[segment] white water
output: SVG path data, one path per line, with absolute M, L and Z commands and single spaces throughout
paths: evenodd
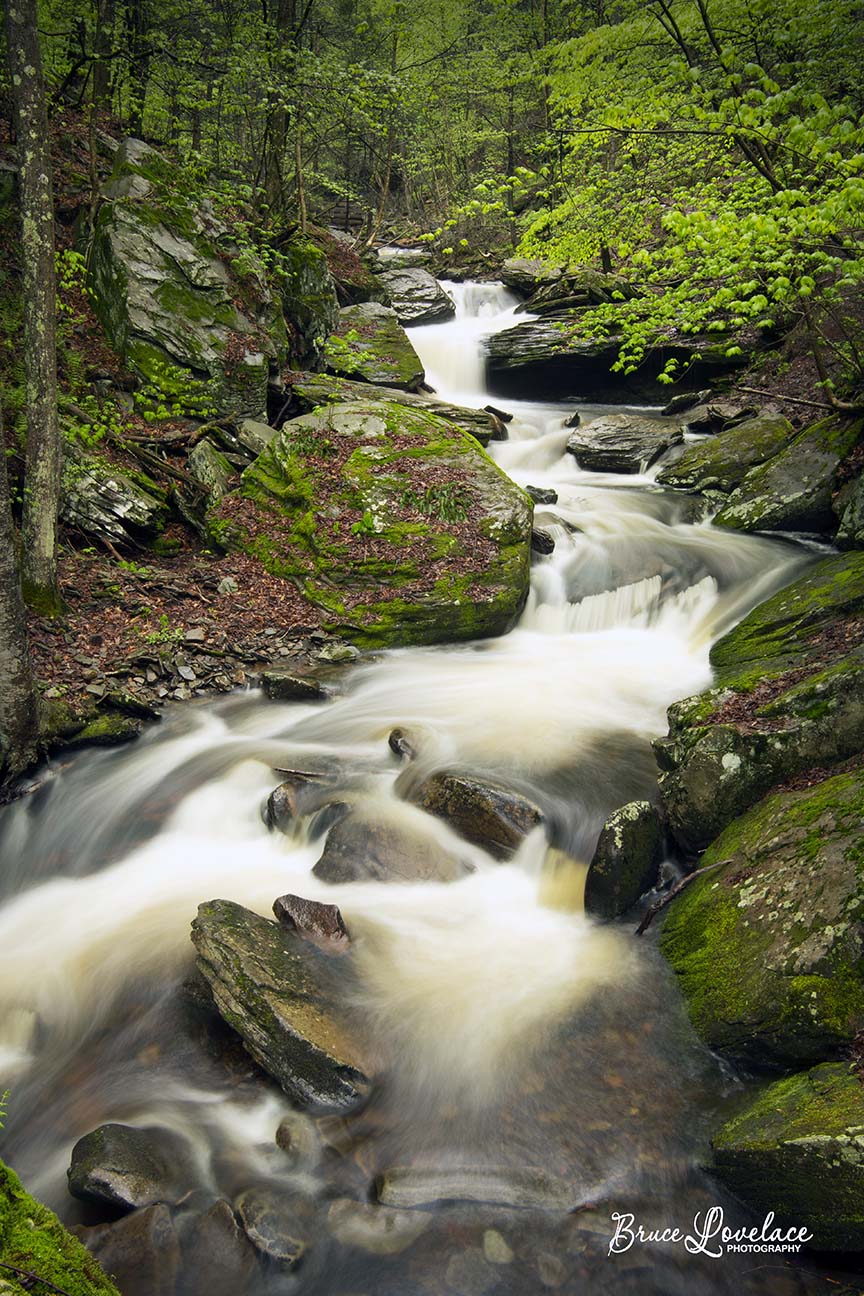
M 449 649 L 403 650 L 357 670 L 346 695 L 321 708 L 278 705 L 254 698 L 191 710 L 125 753 L 84 756 L 56 778 L 41 802 L 7 811 L 4 823 L 10 896 L 0 912 L 0 1079 L 13 1083 L 12 1144 L 36 1188 L 62 1203 L 61 1172 L 73 1140 L 105 1119 L 168 1123 L 186 1129 L 203 1150 L 232 1148 L 247 1177 L 263 1172 L 256 1146 L 287 1103 L 222 1097 L 169 1062 L 167 1084 L 147 1069 L 147 1040 L 171 1057 L 158 999 L 192 966 L 188 930 L 199 901 L 224 896 L 268 915 L 275 895 L 290 891 L 339 903 L 355 939 L 356 1019 L 417 1145 L 458 1148 L 484 1128 L 477 1115 L 513 1094 L 528 1094 L 557 1027 L 598 1002 L 611 1021 L 624 1011 L 658 1012 L 658 1036 L 670 1012 L 652 1000 L 657 973 L 626 927 L 598 927 L 580 912 L 579 891 L 597 832 L 612 807 L 653 790 L 650 739 L 664 732 L 667 705 L 710 684 L 709 649 L 716 637 L 793 573 L 803 556 L 790 546 L 686 523 L 683 502 L 657 491 L 651 477 L 619 478 L 581 472 L 565 450 L 564 406 L 516 403 L 508 441 L 491 447 L 497 462 L 520 483 L 555 487 L 558 504 L 537 507 L 535 519 L 555 537 L 555 553 L 536 562 L 528 604 L 518 627 L 502 639 Z M 277 781 L 273 765 L 298 768 L 337 757 L 343 766 L 341 799 L 355 799 L 468 856 L 477 871 L 451 884 L 326 886 L 310 875 L 322 843 L 288 839 L 263 828 L 259 807 Z M 397 724 L 415 735 L 418 773 L 452 764 L 500 775 L 539 798 L 564 856 L 552 877 L 542 832 L 530 838 L 512 864 L 498 865 L 395 797 L 387 734 Z M 482 336 L 513 324 L 513 302 L 499 286 L 447 284 L 457 304 L 456 320 L 412 331 L 431 383 L 447 399 L 480 407 L 490 399 L 483 389 Z M 610 1184 L 628 1172 L 629 1157 L 609 1134 L 600 1169 Z M 174 796 L 151 836 L 135 827 L 157 806 Z M 87 1102 L 75 1094 L 78 1063 L 86 1072 Z M 98 1037 L 103 1025 L 115 1032 L 111 1047 Z M 212 1187 L 220 1177 L 212 1167 L 201 1174 Z M 453 1107 L 440 1127 L 434 1114 Z

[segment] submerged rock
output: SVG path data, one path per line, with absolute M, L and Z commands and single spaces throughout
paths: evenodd
M 269 796 L 264 808 L 263 817 L 268 829 L 289 833 L 294 828 L 298 819 L 317 812 L 330 800 L 333 794 L 332 780 L 325 774 L 293 770 L 286 778 Z
M 656 808 L 649 801 L 634 801 L 617 810 L 605 821 L 587 874 L 585 890 L 585 908 L 587 913 L 603 918 L 616 918 L 630 909 L 642 895 L 656 884 L 658 869 L 663 853 L 663 833 Z
M 229 496 L 209 516 L 211 530 L 225 547 L 235 547 L 256 557 L 270 573 L 292 581 L 325 613 L 325 628 L 365 647 L 442 642 L 503 634 L 515 621 L 528 593 L 532 502 L 481 450 L 474 439 L 426 410 L 375 399 L 332 406 L 287 422 L 264 453 L 242 475 L 241 497 Z
M 775 1211 L 778 1225 L 808 1229 L 813 1237 L 807 1245 L 820 1250 L 864 1251 L 864 1086 L 860 1075 L 846 1063 L 827 1063 L 766 1086 L 712 1138 L 713 1170 L 719 1180 L 759 1216 Z
M 543 821 L 542 811 L 526 798 L 506 787 L 458 773 L 438 772 L 408 791 L 407 798 L 427 812 L 445 821 L 463 838 L 481 847 L 497 859 L 506 859 L 516 851 L 528 833 Z
M 175 1296 L 181 1265 L 181 1248 L 171 1212 L 166 1204 L 156 1204 L 136 1211 L 115 1222 L 75 1230 L 87 1249 L 103 1268 L 114 1276 L 121 1287 L 123 1296 Z M 102 1292 L 102 1287 L 86 1288 L 87 1295 Z
M 261 1267 L 258 1255 L 237 1221 L 229 1203 L 222 1198 L 193 1220 L 181 1237 L 184 1267 L 184 1276 L 190 1296 L 211 1296 L 215 1293 L 224 1291 L 232 1296 L 253 1296 L 262 1281 Z
M 428 1207 L 443 1202 L 466 1202 L 495 1205 L 518 1209 L 569 1211 L 579 1204 L 575 1187 L 541 1169 L 509 1167 L 471 1167 L 451 1169 L 428 1169 L 409 1167 L 394 1167 L 381 1175 L 376 1183 L 377 1198 L 382 1204 L 399 1208 L 412 1209 Z
M 692 882 L 668 908 L 660 946 L 680 979 L 694 1027 L 707 1044 L 744 1063 L 766 1067 L 804 1065 L 841 1053 L 864 1026 L 864 876 L 861 842 L 864 777 L 861 770 L 833 777 L 805 791 L 782 793 L 769 797 L 728 827 L 704 855 L 702 864 L 721 866 Z
M 395 1210 L 379 1205 L 343 1198 L 333 1202 L 328 1210 L 327 1223 L 330 1232 L 341 1245 L 374 1255 L 385 1256 L 398 1255 L 408 1249 L 427 1230 L 432 1218 L 421 1213 Z
M 68 1175 L 69 1192 L 75 1197 L 129 1210 L 163 1202 L 175 1202 L 195 1185 L 197 1176 L 192 1149 L 185 1139 L 169 1130 L 157 1127 L 139 1128 L 121 1124 L 104 1124 L 78 1140 L 73 1149 Z
M 679 489 L 702 492 L 710 490 L 730 492 L 741 483 L 749 470 L 779 454 L 795 436 L 794 430 L 788 420 L 780 416 L 762 416 L 747 420 L 707 440 L 688 444 L 681 455 L 674 463 L 662 468 L 657 477 L 657 483 Z
M 301 1206 L 298 1212 L 298 1198 L 270 1188 L 252 1188 L 243 1193 L 235 1203 L 236 1212 L 246 1236 L 258 1252 L 268 1260 L 282 1267 L 291 1268 L 301 1259 L 308 1245 L 304 1223 L 305 1210 Z
M 366 302 L 359 305 L 344 308 L 340 311 L 336 325 L 324 348 L 324 359 L 328 371 L 336 375 L 369 383 L 416 392 L 425 375 L 422 364 L 394 310 L 377 302 Z
M 669 422 L 626 413 L 605 416 L 578 427 L 567 441 L 567 452 L 574 455 L 580 468 L 592 471 L 631 474 L 642 472 L 666 451 L 683 440 L 683 431 Z
M 321 857 L 313 869 L 314 874 L 323 881 L 337 883 L 372 880 L 385 882 L 452 881 L 464 876 L 469 871 L 466 865 L 441 846 L 433 836 L 408 823 L 383 817 L 378 807 L 368 812 L 354 810 L 331 828 Z
M 339 1007 L 344 997 L 345 978 L 334 974 L 346 961 L 329 959 L 297 935 L 230 901 L 215 900 L 199 906 L 192 933 L 199 969 L 209 984 L 221 1016 L 239 1033 L 252 1057 L 277 1080 L 290 1098 L 302 1105 L 333 1111 L 352 1107 L 363 1099 L 369 1086 L 356 1046 L 340 1020 Z
M 377 276 L 385 287 L 400 322 L 404 325 L 426 325 L 451 319 L 455 313 L 455 306 L 452 300 L 429 271 L 419 267 L 385 269 Z

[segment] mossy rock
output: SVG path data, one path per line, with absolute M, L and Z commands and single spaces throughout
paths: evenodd
M 71 441 L 64 441 L 64 460 L 61 480 L 60 515 L 66 523 L 86 533 L 117 543 L 124 543 L 152 539 L 160 533 L 168 517 L 169 507 L 167 493 L 147 476 L 121 470 L 96 451 L 87 450 Z
M 707 439 L 688 444 L 679 458 L 672 464 L 662 469 L 656 478 L 659 484 L 677 489 L 701 492 L 708 490 L 730 492 L 741 483 L 749 470 L 780 453 L 796 435 L 788 420 L 779 416 L 762 415 L 748 420 Z
M 657 882 L 658 868 L 662 856 L 663 834 L 657 810 L 650 802 L 642 800 L 629 803 L 613 812 L 604 824 L 586 878 L 585 911 L 597 917 L 612 919 L 624 914 Z
M 844 493 L 843 506 L 836 538 L 837 545 L 842 549 L 864 549 L 864 474 L 855 480 Z
M 743 1202 L 760 1216 L 773 1211 L 780 1226 L 808 1229 L 812 1236 L 807 1245 L 820 1250 L 864 1251 L 864 1086 L 861 1075 L 846 1063 L 826 1063 L 763 1087 L 712 1139 L 714 1174 Z
M 117 1290 L 95 1260 L 75 1238 L 67 1232 L 53 1213 L 26 1192 L 15 1172 L 0 1162 L 0 1258 L 3 1262 L 33 1274 L 73 1296 L 119 1296 Z M 0 1271 L 0 1283 L 9 1296 L 20 1296 L 32 1291 L 32 1286 L 23 1287 L 10 1271 Z
M 408 391 L 416 391 L 425 377 L 422 363 L 394 311 L 376 302 L 368 302 L 340 310 L 336 328 L 324 347 L 324 361 L 328 371 L 341 377 Z
M 436 416 L 391 401 L 339 404 L 289 421 L 241 478 L 241 496 L 228 496 L 209 515 L 210 530 L 223 546 L 238 548 L 258 558 L 270 573 L 295 582 L 312 602 L 327 613 L 326 628 L 366 647 L 464 640 L 505 633 L 521 611 L 528 589 L 532 505 L 527 496 L 506 477 L 470 436 Z
M 851 421 L 832 416 L 798 434 L 785 450 L 749 472 L 740 486 L 715 518 L 715 525 L 746 531 L 800 531 L 833 535 L 837 522 L 832 507 L 832 500 L 837 484 L 840 465 L 861 437 L 864 420 Z
M 283 309 L 286 317 L 293 327 L 293 340 L 289 350 L 292 363 L 301 367 L 319 362 L 323 353 L 324 343 L 337 325 L 339 305 L 336 286 L 325 253 L 308 238 L 298 235 L 280 247 L 282 266 L 280 273 Z
M 707 1044 L 739 1062 L 767 1068 L 800 1066 L 841 1054 L 864 1024 L 864 773 L 860 770 L 833 777 L 806 791 L 772 795 L 728 827 L 705 854 L 702 864 L 719 866 L 690 884 L 668 909 L 660 947 L 680 979 L 693 1024 Z

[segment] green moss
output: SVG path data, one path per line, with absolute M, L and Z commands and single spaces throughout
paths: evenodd
M 121 744 L 136 738 L 141 732 L 141 722 L 128 714 L 109 712 L 87 723 L 76 736 L 76 745 L 88 744 L 109 746 Z
M 15 1173 L 0 1161 L 0 1257 L 5 1263 L 30 1272 L 64 1290 L 71 1296 L 119 1296 L 116 1289 L 96 1262 L 79 1242 L 66 1231 L 53 1213 L 26 1192 Z M 24 1296 L 25 1289 L 7 1270 L 0 1278 L 11 1296 Z

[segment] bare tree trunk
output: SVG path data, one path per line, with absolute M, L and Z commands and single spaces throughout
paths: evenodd
M 11 514 L 5 446 L 0 405 L 0 677 L 4 681 L 0 693 L 0 784 L 22 772 L 36 758 L 38 741 L 38 718 L 35 689 L 31 672 L 24 606 L 16 560 L 14 527 Z
M 55 334 L 56 306 L 52 164 L 37 29 L 36 0 L 10 0 L 6 12 L 7 49 L 15 110 L 20 169 L 24 319 L 24 344 L 27 378 L 27 433 L 25 490 L 22 526 L 22 585 L 26 601 L 46 614 L 55 614 L 62 607 L 57 583 L 56 544 L 62 454 L 58 419 Z
M 111 70 L 108 58 L 112 51 L 115 15 L 114 0 L 96 0 L 96 18 L 95 45 L 96 59 L 93 70 L 93 104 L 98 108 L 107 108 L 110 104 L 111 82 Z

